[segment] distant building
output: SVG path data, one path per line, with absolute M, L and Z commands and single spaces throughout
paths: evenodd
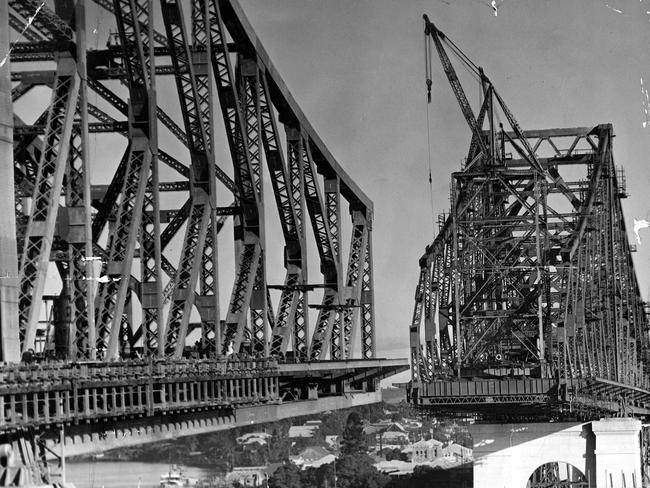
M 235 467 L 231 472 L 227 473 L 225 480 L 231 486 L 236 482 L 245 487 L 262 487 L 267 485 L 269 475 L 265 466 L 255 466 L 251 467 Z
M 443 452 L 443 456 L 456 458 L 458 461 L 463 462 L 468 461 L 472 459 L 472 449 L 471 449 L 452 442 L 443 447 L 442 452 Z
M 323 465 L 332 463 L 336 460 L 336 456 L 324 448 L 319 446 L 314 446 L 303 449 L 297 456 L 290 456 L 291 463 L 292 462 L 303 469 L 311 467 L 315 468 Z
M 422 440 L 412 444 L 411 446 L 412 452 L 411 462 L 414 464 L 421 464 L 428 463 L 444 455 L 443 448 L 443 443 L 434 439 Z
M 408 434 L 402 425 L 397 422 L 385 421 L 381 421 L 376 423 L 369 423 L 364 426 L 364 432 L 367 444 L 371 446 L 380 446 L 384 447 L 389 446 L 406 446 L 409 442 L 409 438 Z

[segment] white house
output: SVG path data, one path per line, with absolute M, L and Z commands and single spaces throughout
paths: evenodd
M 444 456 L 449 457 L 453 457 L 459 461 L 462 462 L 470 461 L 472 458 L 472 449 L 471 449 L 452 442 L 443 447 L 442 451 Z
M 231 485 L 236 482 L 245 487 L 261 487 L 266 485 L 268 478 L 268 474 L 266 471 L 266 467 L 262 466 L 258 466 L 254 467 L 236 467 L 226 475 L 225 481 Z
M 414 464 L 419 464 L 428 463 L 444 455 L 443 450 L 443 443 L 434 439 L 422 440 L 412 444 L 412 455 L 411 462 Z

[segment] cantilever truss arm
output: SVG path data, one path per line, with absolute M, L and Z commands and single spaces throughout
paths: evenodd
M 55 1 L 53 10 L 39 0 L 9 0 L 6 23 L 23 37 L 11 46 L 11 64 L 29 63 L 43 70 L 5 69 L 13 100 L 25 99 L 33 87 L 44 86 L 52 90 L 52 104 L 30 125 L 15 114 L 13 212 L 18 223 L 15 238 L 19 257 L 25 257 L 21 285 L 21 348 L 90 361 L 154 356 L 181 357 L 190 352 L 214 358 L 226 352 L 289 355 L 301 361 L 375 356 L 372 262 L 372 202 L 336 161 L 291 95 L 236 0 L 93 0 L 102 9 L 111 34 L 105 49 L 91 49 L 85 39 L 85 1 Z M 219 310 L 218 232 L 230 218 L 234 226 L 235 275 L 224 321 Z M 264 190 L 273 192 L 282 235 L 285 284 L 268 286 L 265 261 L 278 247 L 265 241 L 267 230 Z M 36 309 L 42 300 L 45 278 L 55 264 L 64 285 L 56 298 L 56 311 L 73 310 L 69 337 L 48 333 L 53 321 L 68 320 L 62 314 L 43 322 Z M 225 130 L 233 166 L 230 171 L 213 162 L 214 126 Z M 94 150 L 97 139 L 88 140 L 87 132 L 116 134 L 127 140 L 117 151 Z M 178 104 L 156 106 L 156 93 L 167 92 L 164 85 L 156 86 L 161 76 L 174 76 Z M 325 290 L 312 336 L 310 332 L 308 296 L 314 290 Z M 221 183 L 235 199 L 229 208 L 217 206 L 216 187 Z M 210 91 L 216 86 L 223 123 L 215 123 Z M 341 215 L 346 204 L 353 219 L 349 249 L 344 246 L 348 230 Z M 308 266 L 318 270 L 313 283 L 307 280 Z M 194 346 L 187 343 L 200 327 L 200 336 Z M 171 60 L 168 66 L 155 66 L 161 57 Z M 90 186 L 92 165 L 103 165 L 95 174 Z M 189 323 L 197 310 L 201 323 Z M 90 104 L 87 91 L 98 95 Z

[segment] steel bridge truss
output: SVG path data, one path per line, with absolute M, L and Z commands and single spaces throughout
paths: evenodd
M 213 358 L 242 353 L 264 357 L 291 354 L 299 361 L 359 358 L 371 359 L 375 356 L 372 262 L 372 203 L 337 163 L 289 93 L 236 0 L 95 0 L 92 7 L 102 21 L 101 30 L 111 32 L 106 49 L 91 49 L 86 22 L 91 5 L 78 0 L 35 1 L 9 0 L 0 29 L 13 29 L 12 43 L 5 39 L 0 55 L 8 54 L 12 70 L 3 70 L 14 106 L 13 179 L 2 183 L 15 197 L 16 227 L 1 230 L 17 242 L 18 304 L 2 312 L 18 314 L 18 334 L 3 334 L 3 349 L 30 355 L 48 352 L 66 360 L 112 360 L 134 356 L 180 358 L 187 354 L 190 333 L 198 355 Z M 217 251 L 220 230 L 230 221 L 234 230 L 235 276 L 228 305 L 219 304 L 220 264 Z M 268 232 L 264 206 L 265 179 L 270 182 L 284 242 L 283 254 L 276 256 L 265 240 Z M 51 88 L 51 103 L 41 115 L 20 117 L 18 108 L 34 89 Z M 99 155 L 88 134 L 114 133 L 126 139 L 125 152 Z M 43 321 L 46 287 L 57 275 L 63 285 L 54 297 L 54 315 Z M 268 284 L 267 260 L 282 261 L 287 274 L 282 285 Z M 218 127 L 224 128 L 230 169 L 215 160 Z M 157 103 L 162 93 L 179 105 L 175 112 Z M 315 289 L 322 290 L 322 304 L 313 306 L 308 299 Z M 109 167 L 115 168 L 106 184 L 97 184 L 95 174 L 104 175 Z M 351 219 L 344 230 L 342 212 L 346 201 Z M 160 87 L 173 76 L 175 94 Z M 219 207 L 216 194 L 232 204 Z M 312 259 L 306 254 L 309 245 L 318 251 Z M 349 245 L 343 246 L 344 234 L 349 234 Z
M 475 117 L 441 43 L 447 38 L 427 20 L 426 25 L 472 133 L 471 145 L 463 167 L 452 175 L 450 212 L 440 217 L 438 234 L 421 259 L 410 336 L 412 376 L 415 382 L 532 378 L 552 378 L 556 384 L 571 385 L 584 394 L 587 382 L 615 382 L 624 396 L 634 389 L 649 390 L 647 319 L 632 262 L 633 246 L 629 243 L 621 202 L 626 196 L 624 174 L 614 165 L 612 125 L 580 128 L 523 131 L 490 81 L 480 69 L 484 102 Z M 496 124 L 497 110 L 509 127 Z M 599 395 L 590 390 L 585 395 Z

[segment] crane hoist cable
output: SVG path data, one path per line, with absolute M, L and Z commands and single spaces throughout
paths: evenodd
M 431 140 L 430 117 L 429 110 L 430 112 L 432 82 L 431 75 L 431 51 L 430 38 L 426 33 L 426 22 L 425 25 L 424 45 L 425 67 L 425 74 L 427 94 L 427 102 L 425 107 L 426 111 L 427 152 L 429 195 L 431 216 L 432 236 L 435 237 L 435 209 L 433 196 L 432 175 L 431 152 Z

